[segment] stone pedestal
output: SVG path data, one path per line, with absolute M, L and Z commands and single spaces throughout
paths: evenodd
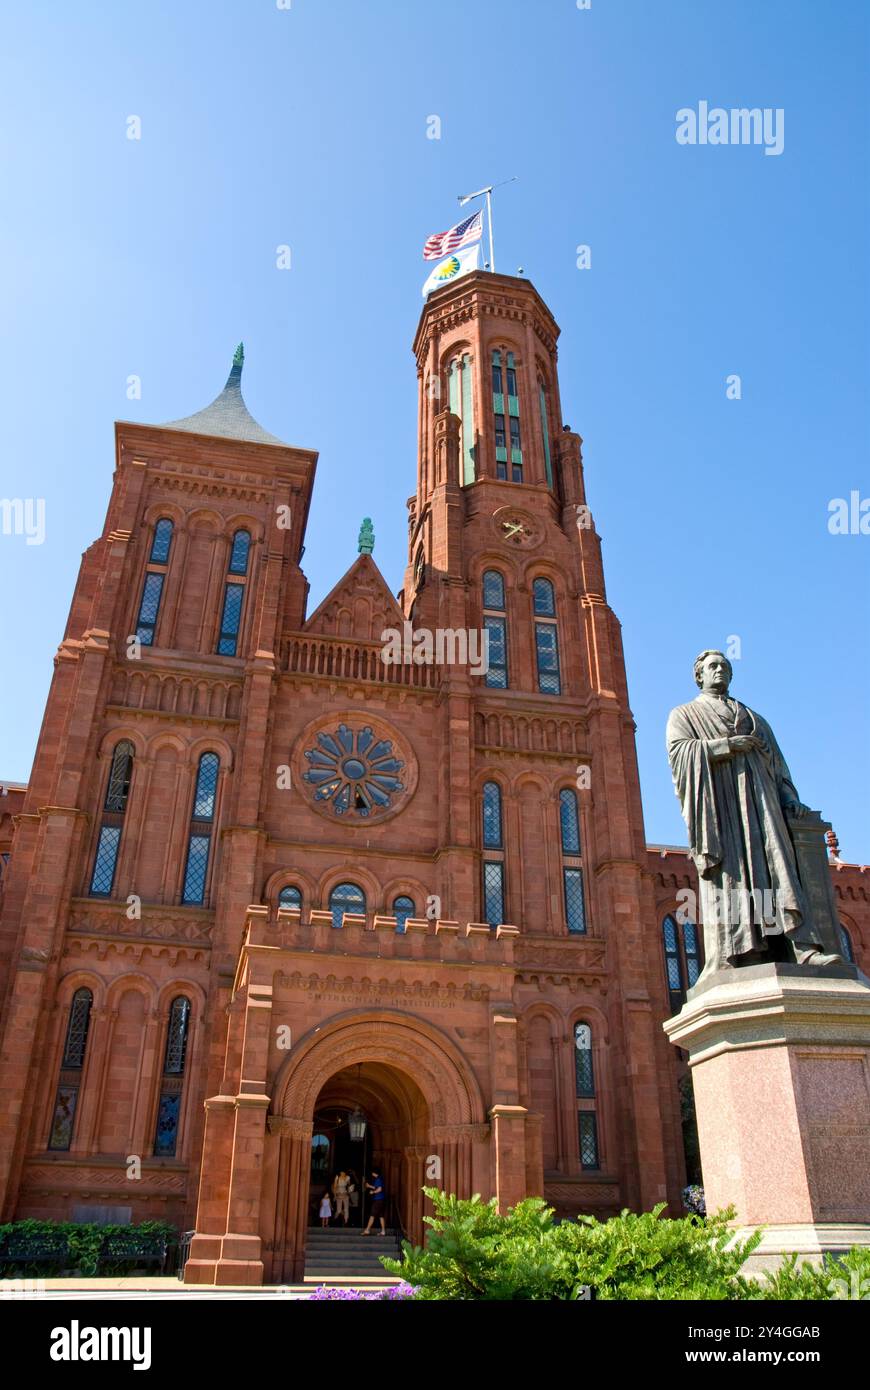
M 783 1252 L 819 1258 L 824 1251 L 843 1252 L 853 1245 L 870 1245 L 870 983 L 852 967 L 832 967 L 812 972 L 788 964 L 768 964 L 715 973 L 701 990 L 692 991 L 680 1014 L 663 1024 L 670 1041 L 688 1052 L 693 1081 L 707 1211 L 736 1208 L 735 1229 L 741 1234 L 764 1226 L 764 1240 L 749 1263 L 756 1268 L 776 1266 Z

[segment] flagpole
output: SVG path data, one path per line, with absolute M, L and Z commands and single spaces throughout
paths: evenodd
M 486 200 L 488 219 L 490 258 L 490 266 L 491 272 L 495 273 L 494 249 L 492 215 L 492 203 L 491 199 L 492 189 L 490 186 L 486 191 Z
M 514 176 L 497 185 L 491 185 L 476 191 L 468 195 L 459 195 L 458 201 L 461 207 L 476 198 L 485 195 L 488 220 L 489 250 L 490 255 L 489 264 L 491 272 L 495 272 L 493 227 L 492 216 L 492 201 L 491 196 L 494 188 L 503 186 L 508 183 L 516 181 L 518 176 Z

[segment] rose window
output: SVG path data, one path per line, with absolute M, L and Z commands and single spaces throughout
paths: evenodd
M 304 755 L 310 766 L 303 779 L 317 788 L 314 800 L 330 802 L 335 815 L 347 814 L 364 818 L 392 806 L 394 795 L 406 789 L 400 775 L 405 763 L 393 755 L 393 742 L 383 739 L 378 740 L 370 726 L 354 731 L 342 722 L 333 733 L 321 732 L 316 735 L 316 747 L 306 750 Z

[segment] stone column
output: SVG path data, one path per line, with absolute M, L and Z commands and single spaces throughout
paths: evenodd
M 707 1209 L 710 1213 L 732 1205 L 736 1210 L 735 1227 L 742 1234 L 764 1225 L 764 1239 L 749 1264 L 758 1267 L 776 1265 L 784 1252 L 815 1256 L 870 1243 L 870 988 L 864 976 L 845 966 L 811 971 L 789 964 L 768 964 L 717 972 L 664 1027 L 671 1042 L 687 1050 L 692 1071 Z

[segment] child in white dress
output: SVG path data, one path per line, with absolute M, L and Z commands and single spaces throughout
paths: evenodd
M 330 1218 L 332 1217 L 332 1208 L 330 1198 L 328 1192 L 325 1192 L 320 1204 L 319 1213 L 321 1220 L 322 1228 L 328 1227 Z

